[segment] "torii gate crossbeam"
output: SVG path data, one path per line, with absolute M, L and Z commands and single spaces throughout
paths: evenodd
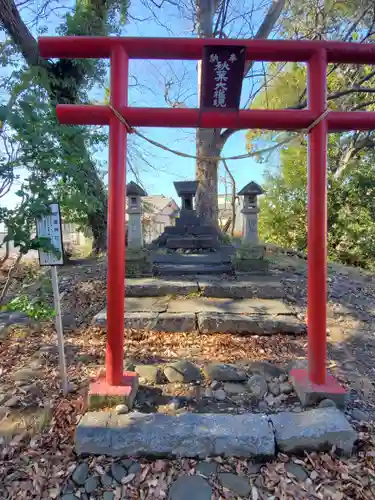
M 252 128 L 278 130 L 304 130 L 317 121 L 308 136 L 308 362 L 308 371 L 296 370 L 295 376 L 307 391 L 323 394 L 337 395 L 345 392 L 326 371 L 327 234 L 327 133 L 350 130 L 371 130 L 375 128 L 375 112 L 327 112 L 327 63 L 375 64 L 375 45 L 324 41 L 248 40 L 177 38 L 68 37 L 41 37 L 38 41 L 41 55 L 46 58 L 109 58 L 111 70 L 111 104 L 131 126 L 230 128 L 245 129 Z M 201 60 L 205 45 L 229 45 L 246 47 L 246 59 L 256 61 L 291 61 L 308 62 L 308 110 L 277 110 L 207 111 L 196 109 L 138 108 L 127 105 L 129 59 L 168 59 Z M 119 393 L 129 382 L 123 374 L 124 335 L 125 255 L 125 190 L 127 129 L 108 106 L 70 105 L 57 105 L 57 115 L 62 124 L 109 125 L 109 178 L 108 245 L 107 323 L 106 392 L 111 395 Z

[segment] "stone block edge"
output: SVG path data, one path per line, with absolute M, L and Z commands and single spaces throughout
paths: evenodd
M 95 438 L 88 449 L 87 444 L 91 439 L 87 435 L 92 435 L 93 429 L 89 428 L 82 431 L 79 427 L 81 423 L 89 418 L 88 412 L 82 417 L 76 429 L 75 436 L 75 446 L 77 455 L 88 454 L 94 454 L 98 455 L 105 454 L 111 456 L 120 456 L 113 452 L 111 443 L 109 423 L 116 414 L 115 412 L 107 412 L 108 416 L 105 420 L 105 425 L 101 428 L 98 426 L 103 432 L 102 441 L 99 445 Z M 281 412 L 276 414 L 252 413 L 248 415 L 264 418 L 267 422 L 269 430 L 272 434 L 274 443 L 274 450 L 273 454 L 268 454 L 268 458 L 275 457 L 280 452 L 288 454 L 297 454 L 301 452 L 300 445 L 293 449 L 286 450 L 278 438 L 275 419 L 281 415 L 290 415 L 290 412 Z M 331 413 L 333 417 L 335 412 L 339 412 L 341 420 L 344 420 L 348 427 L 342 430 L 347 433 L 350 427 L 352 434 L 349 439 L 353 445 L 358 434 L 346 418 L 344 414 L 338 409 L 330 408 L 315 409 L 306 411 L 304 414 L 311 412 Z M 94 420 L 96 419 L 100 422 L 105 412 L 97 412 L 90 412 Z M 350 446 L 346 445 L 346 448 L 342 450 L 345 455 L 350 455 L 351 451 Z M 79 434 L 81 434 L 81 443 L 77 444 Z M 264 455 L 252 455 L 253 458 L 258 457 L 264 457 Z M 302 414 L 291 414 L 298 418 Z M 211 414 L 201 414 L 204 415 L 213 415 Z M 217 455 L 208 455 L 212 457 Z

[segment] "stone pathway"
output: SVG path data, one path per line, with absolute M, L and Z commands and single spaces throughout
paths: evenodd
M 248 298 L 271 299 L 281 299 L 284 295 L 284 286 L 282 285 L 279 277 L 274 275 L 262 276 L 246 275 L 244 274 L 239 277 L 230 279 L 227 278 L 223 279 L 212 277 L 202 276 L 195 279 L 192 277 L 184 279 L 168 278 L 161 279 L 153 278 L 148 278 L 126 279 L 126 297 L 175 296 L 184 296 L 198 294 L 199 296 L 243 299 Z
M 169 296 L 145 297 L 130 297 L 125 299 L 125 326 L 129 328 L 173 332 L 185 332 L 197 330 L 203 333 L 227 333 L 269 335 L 278 333 L 293 334 L 301 334 L 305 332 L 305 324 L 297 318 L 293 309 L 279 300 L 261 299 L 242 299 L 201 297 L 173 298 Z M 105 309 L 94 317 L 93 324 L 100 326 L 106 326 L 107 316 Z

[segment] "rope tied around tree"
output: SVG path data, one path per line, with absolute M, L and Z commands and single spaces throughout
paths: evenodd
M 109 109 L 110 109 L 126 128 L 128 133 L 133 133 L 154 146 L 181 157 L 188 158 L 200 161 L 223 161 L 236 160 L 259 156 L 266 153 L 270 153 L 276 149 L 291 142 L 298 134 L 302 136 L 310 133 L 329 113 L 329 108 L 325 109 L 317 119 L 305 129 L 303 129 L 295 135 L 280 142 L 275 146 L 272 146 L 255 151 L 251 151 L 245 154 L 228 157 L 214 156 L 199 156 L 186 153 L 171 148 L 161 143 L 149 138 L 131 126 L 123 116 L 110 104 L 108 104 Z

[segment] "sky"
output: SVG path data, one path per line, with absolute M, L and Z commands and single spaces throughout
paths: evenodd
M 170 96 L 184 102 L 186 107 L 198 107 L 197 88 L 198 90 L 197 65 L 196 61 L 138 61 L 130 61 L 130 72 L 129 105 L 147 107 L 167 107 L 164 97 L 165 82 L 172 81 Z M 195 160 L 180 157 L 150 145 L 143 140 L 133 135 L 128 139 L 128 154 L 132 163 L 139 173 L 139 178 L 149 195 L 162 194 L 173 197 L 179 202 L 172 182 L 180 180 L 192 180 L 195 176 Z M 191 21 L 178 14 L 173 6 L 164 7 L 151 16 L 140 0 L 135 0 L 131 3 L 129 20 L 122 30 L 121 36 L 147 36 L 151 37 L 168 36 L 194 36 Z M 195 129 L 144 128 L 139 130 L 145 135 L 171 148 L 190 154 L 195 154 Z M 238 191 L 250 181 L 263 182 L 264 165 L 251 158 L 228 161 L 228 165 L 234 175 Z M 223 149 L 222 156 L 227 157 L 245 154 L 245 131 L 239 131 L 232 135 Z M 55 36 L 58 21 L 52 14 L 46 21 L 42 21 L 34 28 L 34 32 L 45 29 L 47 34 Z M 241 100 L 242 106 L 246 104 L 249 95 L 260 81 L 256 78 L 244 81 Z M 105 90 L 98 88 L 90 97 L 97 103 L 102 102 Z M 17 198 L 14 194 L 17 187 L 3 199 L 7 206 L 13 206 Z M 224 170 L 221 165 L 219 176 L 219 193 L 225 193 Z M 253 13 L 251 21 L 255 29 L 264 15 L 264 11 Z M 100 162 L 107 164 L 108 152 L 106 145 L 98 155 Z M 244 31 L 243 24 L 238 19 L 227 30 Z M 136 180 L 128 167 L 127 181 Z M 263 67 L 259 64 L 253 68 L 254 73 L 259 73 Z

